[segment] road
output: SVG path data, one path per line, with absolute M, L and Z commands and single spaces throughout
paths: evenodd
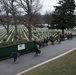
M 50 59 L 57 56 L 70 50 L 71 49 L 76 47 L 76 38 L 73 38 L 73 40 L 66 40 L 61 42 L 61 44 L 56 43 L 53 45 L 49 44 L 49 45 L 44 47 L 39 50 L 41 50 L 41 54 L 37 57 L 34 56 L 34 53 L 27 53 L 29 54 L 22 55 L 17 59 L 17 63 L 15 64 L 13 63 L 13 59 L 11 59 L 13 58 L 2 61 L 0 61 L 0 75 L 13 75 L 27 69 L 38 64 Z

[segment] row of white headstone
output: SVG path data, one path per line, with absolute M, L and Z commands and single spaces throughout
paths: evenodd
M 43 29 L 40 30 L 40 29 L 36 31 L 36 30 L 34 30 L 32 31 L 33 34 L 32 34 L 33 38 L 32 38 L 33 40 L 43 40 L 44 38 L 49 37 L 51 35 L 51 31 L 48 30 L 45 30 L 45 31 Z M 13 26 L 9 30 L 11 33 L 9 34 L 9 36 L 6 33 L 7 33 L 5 29 L 2 29 L 2 30 L 0 29 L 0 42 L 2 42 L 3 39 L 6 39 L 6 42 L 8 42 L 8 41 L 14 41 L 14 33 L 15 33 L 15 28 Z M 20 25 L 18 26 L 18 32 L 20 37 L 23 37 L 26 38 L 27 42 L 29 39 L 28 39 L 28 29 L 24 25 Z M 36 34 L 33 33 L 35 32 Z M 12 31 L 12 32 L 11 31 Z M 13 36 L 12 35 L 13 35 Z

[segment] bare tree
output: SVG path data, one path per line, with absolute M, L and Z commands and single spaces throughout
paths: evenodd
M 4 6 L 4 8 L 6 12 L 7 16 L 7 21 L 8 19 L 7 23 L 8 25 L 9 21 L 9 20 L 8 16 L 9 18 L 9 13 L 12 19 L 11 20 L 11 25 L 12 23 L 15 27 L 15 35 L 16 37 L 18 33 L 17 30 L 17 17 L 19 13 L 18 12 L 18 7 L 16 1 L 17 0 L 10 0 L 6 1 L 8 0 L 3 0 Z
M 11 6 L 12 13 L 11 13 L 13 17 L 15 28 L 15 38 L 18 34 L 17 29 L 16 18 L 16 8 L 15 10 L 14 1 L 16 0 L 11 0 L 10 4 Z M 17 40 L 17 39 L 16 38 L 16 40 Z
M 52 24 L 53 18 L 53 12 L 46 12 L 44 15 L 43 20 L 44 18 L 45 23 L 47 23 L 49 28 L 52 28 Z
M 0 19 L 1 23 L 7 30 L 7 34 L 9 34 L 9 25 L 12 24 L 15 25 L 15 35 L 17 35 L 17 28 L 16 19 L 17 21 L 16 17 L 18 13 L 17 10 L 17 5 L 15 1 L 16 0 L 2 0 L 0 1 L 1 5 L 1 9 L 3 9 L 2 12 L 4 13 L 3 16 L 4 14 L 6 19 L 3 18 L 2 20 L 2 18 Z M 10 15 L 12 19 L 11 20 L 9 19 Z M 12 22 L 12 23 L 9 22 L 9 20 Z M 7 24 L 7 25 L 6 26 L 6 24 Z
M 1 8 L 1 12 L 5 12 L 5 15 L 6 17 L 5 17 L 2 19 L 2 17 L 0 18 L 0 22 L 5 28 L 7 30 L 7 34 L 9 34 L 9 10 L 7 4 L 6 4 L 5 0 L 2 0 L 0 2 L 1 5 L 0 8 Z M 6 18 L 6 19 L 3 19 Z M 2 15 L 1 16 L 2 16 Z
M 2 25 L 7 29 L 8 32 L 9 30 L 9 23 L 10 25 L 9 20 L 9 13 L 12 19 L 11 21 L 13 24 L 14 26 L 15 24 L 15 35 L 19 34 L 17 32 L 17 20 L 18 16 L 21 16 L 21 13 L 18 12 L 23 12 L 26 16 L 27 14 L 27 19 L 25 16 L 25 20 L 23 17 L 23 21 L 25 22 L 21 22 L 25 25 L 26 25 L 29 31 L 29 41 L 33 40 L 32 39 L 32 23 L 34 23 L 33 20 L 34 22 L 33 18 L 34 20 L 34 16 L 42 7 L 41 3 L 40 5 L 40 0 L 1 0 L 0 2 L 3 3 L 3 8 L 5 13 L 7 17 L 7 21 L 2 19 L 1 20 Z M 5 22 L 6 24 L 7 22 L 7 28 L 6 26 Z
M 32 24 L 35 26 L 38 25 L 42 25 L 43 21 L 43 15 L 42 15 L 39 13 L 38 13 L 34 15 Z
M 17 0 L 16 2 L 20 5 L 18 6 L 22 6 L 21 7 L 24 11 L 26 15 L 27 13 L 27 22 L 24 23 L 26 24 L 29 31 L 29 41 L 33 40 L 32 39 L 32 27 L 33 17 L 42 7 L 41 3 L 40 5 L 40 0 Z

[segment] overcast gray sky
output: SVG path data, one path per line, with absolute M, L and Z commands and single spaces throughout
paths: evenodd
M 41 11 L 42 15 L 43 14 L 47 11 L 53 11 L 54 9 L 53 5 L 54 6 L 56 6 L 59 1 L 60 0 L 41 0 L 41 5 L 42 3 L 43 7 Z M 76 1 L 76 0 L 75 0 L 75 1 Z
M 41 12 L 43 14 L 47 11 L 53 11 L 54 9 L 53 5 L 54 6 L 58 4 L 56 3 L 60 0 L 41 0 L 41 4 L 43 5 Z

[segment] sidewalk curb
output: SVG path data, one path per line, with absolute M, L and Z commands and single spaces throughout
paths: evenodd
M 74 48 L 70 50 L 57 56 L 53 58 L 41 63 L 30 68 L 19 73 L 15 74 L 16 75 L 20 75 L 29 71 L 40 66 L 45 64 L 56 59 L 61 57 L 75 50 L 76 50 L 76 48 Z

